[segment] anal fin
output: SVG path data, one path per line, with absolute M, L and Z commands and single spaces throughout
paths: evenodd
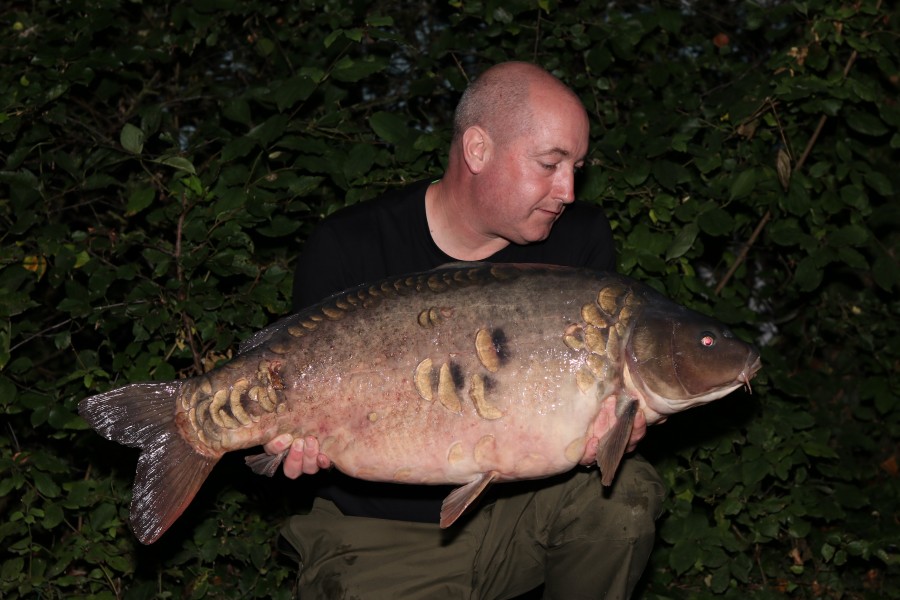
M 445 499 L 443 503 L 440 518 L 440 528 L 446 528 L 453 524 L 466 510 L 484 491 L 490 483 L 499 478 L 499 473 L 495 471 L 491 471 L 481 474 L 478 478 L 467 484 L 452 491 Z
M 614 480 L 615 474 L 627 447 L 630 439 L 636 414 L 638 409 L 638 400 L 631 399 L 626 401 L 613 427 L 601 443 L 601 447 L 597 455 L 597 462 L 601 472 L 601 481 L 604 486 L 610 486 Z

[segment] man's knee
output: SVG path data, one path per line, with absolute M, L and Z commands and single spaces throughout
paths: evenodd
M 662 511 L 666 490 L 662 480 L 651 464 L 641 457 L 636 455 L 622 462 L 621 470 L 610 491 L 610 496 L 616 501 L 634 510 L 636 515 L 644 515 L 654 521 L 659 517 Z
M 662 512 L 665 488 L 660 477 L 649 463 L 639 456 L 633 456 L 622 462 L 612 486 L 603 486 L 596 471 L 579 472 L 568 491 L 567 508 L 562 511 L 560 522 L 565 536 L 580 535 L 604 537 L 608 539 L 635 540 L 652 540 L 655 535 L 655 522 Z

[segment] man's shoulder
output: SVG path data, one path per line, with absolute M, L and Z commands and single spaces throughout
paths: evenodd
M 390 190 L 372 199 L 341 208 L 325 218 L 321 223 L 327 227 L 343 229 L 347 227 L 362 226 L 366 227 L 382 219 L 403 218 L 408 218 L 420 211 L 424 211 L 424 195 L 431 180 L 422 180 Z

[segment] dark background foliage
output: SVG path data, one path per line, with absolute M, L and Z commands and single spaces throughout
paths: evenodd
M 88 431 L 74 409 L 81 397 L 128 382 L 191 376 L 229 358 L 240 340 L 289 310 L 293 260 L 314 223 L 334 210 L 443 169 L 453 107 L 467 80 L 492 63 L 509 59 L 533 60 L 556 73 L 581 96 L 592 117 L 592 152 L 578 185 L 581 199 L 602 204 L 614 225 L 622 271 L 656 286 L 678 301 L 717 316 L 761 345 L 765 367 L 750 395 L 741 393 L 653 428 L 642 446 L 671 488 L 656 547 L 640 591 L 645 598 L 731 597 L 900 598 L 900 380 L 900 264 L 898 52 L 897 8 L 881 1 L 574 2 L 506 0 L 401 2 L 206 0 L 188 3 L 112 0 L 12 1 L 0 8 L 0 406 L 0 597 L 56 598 L 292 597 L 295 569 L 275 548 L 277 523 L 303 502 L 302 484 L 251 476 L 237 458 L 224 461 L 176 526 L 151 548 L 138 545 L 125 523 L 136 455 Z

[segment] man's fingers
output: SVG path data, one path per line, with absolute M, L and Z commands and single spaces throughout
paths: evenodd
M 304 448 L 305 444 L 303 438 L 296 438 L 290 445 L 290 449 L 284 461 L 283 466 L 284 475 L 291 479 L 295 479 L 304 473 Z
M 303 438 L 294 438 L 289 434 L 283 434 L 274 438 L 263 446 L 267 454 L 276 455 L 288 450 L 282 465 L 285 476 L 291 479 L 295 479 L 304 474 L 313 474 L 322 469 L 332 468 L 332 462 L 328 457 L 320 453 L 318 440 L 313 436 L 307 436 Z
M 272 455 L 279 454 L 290 446 L 294 439 L 292 435 L 288 434 L 282 434 L 267 442 L 263 447 L 266 453 Z
M 304 440 L 302 462 L 302 472 L 305 474 L 313 474 L 319 471 L 317 460 L 319 454 L 318 441 L 314 436 L 307 436 Z

